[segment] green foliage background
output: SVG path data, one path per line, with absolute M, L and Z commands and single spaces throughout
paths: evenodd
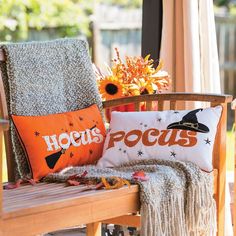
M 44 29 L 56 29 L 57 37 L 71 37 L 81 35 L 88 37 L 90 36 L 89 24 L 90 22 L 90 17 L 93 13 L 93 7 L 95 3 L 115 4 L 124 7 L 140 7 L 142 3 L 142 0 L 0 0 L 0 41 L 23 41 L 27 40 L 31 29 L 39 31 Z
M 82 0 L 12 0 L 0 0 L 0 41 L 17 41 L 26 40 L 30 29 L 41 30 L 45 28 L 58 28 L 59 33 L 61 37 L 68 36 L 73 36 L 78 35 L 78 33 L 88 36 L 89 34 L 89 17 L 92 13 L 92 1 L 90 0 L 86 1 Z
M 114 4 L 118 5 L 122 7 L 131 8 L 140 8 L 142 5 L 142 0 L 102 0 L 104 1 L 99 1 L 101 2 L 112 5 L 114 5 Z
M 215 13 L 221 12 L 220 11 L 221 8 L 225 8 L 226 12 L 224 13 L 227 14 L 227 15 L 235 17 L 236 13 L 236 1 L 234 0 L 214 0 L 215 9 Z
M 89 25 L 90 21 L 90 17 L 93 13 L 93 7 L 95 3 L 104 3 L 110 5 L 116 5 L 127 8 L 138 8 L 142 6 L 143 0 L 0 0 L 0 41 L 24 41 L 28 39 L 30 30 L 38 31 L 50 29 L 57 29 L 51 32 L 57 32 L 56 37 L 71 37 L 81 35 L 88 37 L 91 36 Z M 219 7 L 226 7 L 229 14 L 236 15 L 236 1 L 230 0 L 214 0 L 216 13 Z

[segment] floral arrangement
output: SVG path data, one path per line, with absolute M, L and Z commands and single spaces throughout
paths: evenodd
M 167 72 L 161 71 L 163 63 L 160 59 L 159 64 L 155 69 L 154 66 L 154 60 L 150 59 L 150 55 L 148 55 L 144 58 L 140 56 L 136 57 L 132 57 L 126 56 L 124 63 L 121 59 L 119 52 L 117 48 L 115 48 L 116 54 L 116 58 L 112 60 L 112 67 L 107 66 L 108 74 L 104 75 L 97 67 L 95 70 L 99 91 L 101 95 L 103 100 L 109 100 L 126 96 L 131 96 L 147 94 L 151 94 L 158 93 L 169 88 L 170 82 L 169 76 Z

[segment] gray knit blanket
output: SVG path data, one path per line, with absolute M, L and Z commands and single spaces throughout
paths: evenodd
M 110 177 L 115 176 L 124 178 L 138 184 L 140 189 L 141 215 L 141 236 L 213 236 L 216 232 L 216 209 L 215 202 L 213 198 L 213 176 L 202 171 L 194 164 L 187 162 L 151 159 L 145 160 L 133 161 L 118 167 L 112 168 L 99 168 L 95 166 L 70 167 L 58 173 L 48 175 L 45 180 L 52 182 L 64 182 L 70 176 L 76 174 L 80 174 L 87 170 L 88 174 L 86 178 L 93 178 Z M 132 180 L 132 173 L 139 170 L 144 170 L 150 179 L 144 182 Z
M 4 87 L 6 95 L 9 114 L 22 115 L 30 115 L 35 116 L 66 112 L 84 108 L 95 103 L 102 109 L 101 100 L 98 91 L 90 57 L 88 53 L 88 46 L 85 41 L 76 39 L 62 39 L 53 41 L 20 43 L 13 43 L 0 46 L 4 50 L 6 57 L 6 63 L 0 63 L 0 66 L 3 72 L 3 77 Z M 15 179 L 31 177 L 27 160 L 18 138 L 12 122 L 10 126 L 11 138 L 15 162 Z

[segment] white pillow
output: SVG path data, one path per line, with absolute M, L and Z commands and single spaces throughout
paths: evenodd
M 213 108 L 176 111 L 171 110 L 165 111 L 135 112 L 112 112 L 111 117 L 110 129 L 106 137 L 102 158 L 98 162 L 98 167 L 113 167 L 132 160 L 153 158 L 164 159 L 174 159 L 193 162 L 199 166 L 203 170 L 208 171 L 212 171 L 212 155 L 217 127 L 221 115 L 222 109 L 221 105 Z

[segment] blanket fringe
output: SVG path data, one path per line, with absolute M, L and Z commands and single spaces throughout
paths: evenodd
M 143 182 L 139 180 L 135 181 L 139 186 L 139 192 L 141 207 L 140 211 L 141 215 L 141 236 L 213 236 L 216 232 L 216 205 L 213 196 L 213 175 L 202 172 L 196 165 L 188 162 L 172 161 L 152 159 L 144 160 L 134 161 L 112 169 L 104 168 L 103 169 L 91 166 L 83 167 L 74 167 L 56 174 L 52 174 L 46 178 L 47 180 L 62 181 L 74 174 L 80 174 L 87 170 L 88 174 L 86 178 L 91 179 L 96 178 L 116 176 L 128 180 L 133 181 L 132 174 L 135 171 L 144 171 L 150 180 Z
M 203 235 L 212 236 L 216 235 L 216 230 L 217 226 L 216 219 L 216 205 L 215 201 L 212 196 L 213 193 L 211 194 L 208 188 L 210 186 L 204 185 L 191 185 L 189 188 L 189 192 L 187 197 L 186 212 L 186 216 L 185 214 L 189 235 L 193 236 L 201 236 Z M 205 192 L 205 195 L 200 194 L 198 193 Z
M 141 235 L 156 236 L 188 236 L 185 221 L 184 206 L 184 202 L 181 194 L 179 195 L 171 196 L 171 198 L 166 200 L 166 201 L 159 204 L 148 204 L 144 203 L 141 207 L 141 215 L 146 217 L 142 220 L 141 231 Z

